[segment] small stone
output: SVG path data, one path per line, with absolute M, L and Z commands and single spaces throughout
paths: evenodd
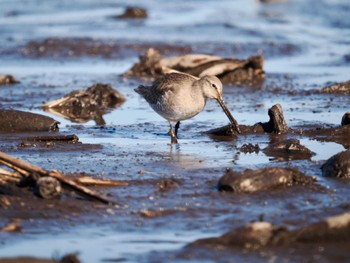
M 341 124 L 342 126 L 349 125 L 350 123 L 350 112 L 348 112 L 344 114 L 342 118 Z
M 147 15 L 147 10 L 143 8 L 137 7 L 127 7 L 123 14 L 122 14 L 116 17 L 119 18 L 125 18 L 140 19 L 147 18 L 148 14 Z

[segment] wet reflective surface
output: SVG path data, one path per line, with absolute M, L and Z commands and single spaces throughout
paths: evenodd
M 0 86 L 0 106 L 5 109 L 12 108 L 46 115 L 60 122 L 60 131 L 64 134 L 76 134 L 82 144 L 75 147 L 18 147 L 22 135 L 1 134 L 0 150 L 48 169 L 58 169 L 64 172 L 86 172 L 115 179 L 130 180 L 130 186 L 118 188 L 103 188 L 99 190 L 126 206 L 122 209 L 85 204 L 89 208 L 83 213 L 74 217 L 74 211 L 65 210 L 59 218 L 50 217 L 50 211 L 40 211 L 42 216 L 16 214 L 3 210 L 7 217 L 0 219 L 2 224 L 12 217 L 22 218 L 23 231 L 19 233 L 0 233 L 0 257 L 27 255 L 50 258 L 54 252 L 64 253 L 77 251 L 82 262 L 101 262 L 108 259 L 130 262 L 169 262 L 184 245 L 199 238 L 220 235 L 230 229 L 258 219 L 262 213 L 271 223 L 300 225 L 349 209 L 341 207 L 349 201 L 349 182 L 323 178 L 319 167 L 330 157 L 346 147 L 333 141 L 325 142 L 304 136 L 291 135 L 316 154 L 309 160 L 279 161 L 260 152 L 246 153 L 239 150 L 245 144 L 258 144 L 262 150 L 276 139 L 276 135 L 266 134 L 243 135 L 234 140 L 214 139 L 202 132 L 228 124 L 227 118 L 217 103 L 209 100 L 204 111 L 192 119 L 182 123 L 179 132 L 179 145 L 171 146 L 167 122 L 155 113 L 143 99 L 132 90 L 140 84 L 146 84 L 146 80 L 122 78 L 121 74 L 128 70 L 149 47 L 159 47 L 164 54 L 205 53 L 227 57 L 246 58 L 260 53 L 265 59 L 266 80 L 261 88 L 224 86 L 224 101 L 239 124 L 249 125 L 268 121 L 267 110 L 276 103 L 281 103 L 288 127 L 295 129 L 315 126 L 338 127 L 345 112 L 349 111 L 349 95 L 320 94 L 315 91 L 331 83 L 349 80 L 350 26 L 348 1 L 290 1 L 273 4 L 261 4 L 256 1 L 129 1 L 124 3 L 86 1 L 0 1 L 0 74 L 13 74 L 20 82 L 15 86 Z M 105 127 L 96 126 L 94 121 L 78 124 L 44 111 L 40 105 L 78 89 L 84 89 L 98 82 L 109 83 L 126 97 L 126 102 L 117 109 L 104 115 Z M 217 181 L 224 174 L 227 167 L 240 171 L 275 166 L 294 167 L 309 176 L 317 175 L 318 189 L 304 187 L 244 195 L 221 193 L 216 190 Z M 267 256 L 242 253 L 224 254 L 222 259 L 264 261 L 268 258 L 298 260 L 297 253 L 285 255 L 277 251 Z M 147 9 L 148 18 L 139 20 L 113 18 L 130 5 L 139 5 Z M 160 183 L 165 178 L 181 180 L 177 187 L 158 192 Z M 167 211 L 164 215 L 148 218 L 141 215 L 143 210 Z M 301 251 L 302 256 L 309 258 L 308 251 Z M 204 260 L 197 255 L 188 260 Z M 208 257 L 209 263 L 216 260 Z

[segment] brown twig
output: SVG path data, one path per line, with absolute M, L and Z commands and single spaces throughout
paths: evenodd
M 2 152 L 0 152 L 0 162 L 5 165 L 15 170 L 19 169 L 24 171 L 28 173 L 34 173 L 40 176 L 50 176 L 55 178 L 61 182 L 65 186 L 72 189 L 77 192 L 77 193 L 108 204 L 116 204 L 105 197 L 101 195 L 96 192 L 78 184 L 71 180 L 65 178 L 64 174 L 56 170 L 50 172 L 40 167 L 31 164 L 22 160 L 13 157 Z

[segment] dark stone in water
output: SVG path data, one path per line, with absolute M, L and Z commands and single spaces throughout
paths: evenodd
M 127 7 L 124 13 L 120 15 L 117 16 L 117 18 L 119 18 L 138 19 L 147 18 L 148 14 L 147 15 L 147 10 L 143 8 L 137 7 Z
M 237 193 L 248 193 L 267 190 L 274 189 L 281 187 L 297 185 L 301 185 L 314 183 L 316 179 L 313 177 L 309 177 L 305 175 L 298 170 L 293 168 L 267 167 L 269 168 L 265 168 L 256 170 L 246 170 L 240 173 L 235 172 L 231 169 L 227 170 L 226 174 L 219 179 L 218 186 L 219 191 L 229 191 Z
M 0 75 L 0 85 L 10 85 L 19 83 L 19 81 L 15 79 L 12 75 Z
M 321 166 L 322 174 L 322 175 L 327 177 L 346 178 L 350 178 L 350 150 L 348 150 L 339 153 L 333 156 L 329 159 Z
M 342 118 L 341 124 L 342 126 L 349 125 L 350 123 L 350 112 L 348 112 L 344 114 Z
M 58 131 L 58 126 L 59 122 L 49 117 L 37 114 L 15 110 L 0 110 L 0 133 L 24 132 L 28 132 L 51 131 Z

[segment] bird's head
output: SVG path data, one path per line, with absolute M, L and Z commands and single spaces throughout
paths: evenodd
M 222 85 L 221 81 L 215 76 L 205 76 L 200 79 L 200 82 L 204 83 L 202 85 L 203 92 L 205 97 L 211 99 L 216 99 L 216 100 L 222 97 L 223 86 Z

